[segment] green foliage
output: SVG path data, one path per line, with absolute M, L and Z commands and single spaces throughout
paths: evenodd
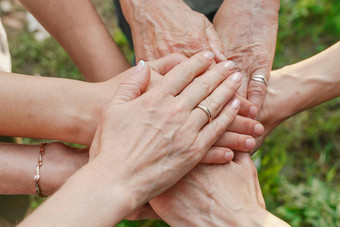
M 340 192 L 339 184 L 340 180 L 340 125 L 340 98 L 300 114 L 281 125 L 267 138 L 264 145 L 254 159 L 258 167 L 260 181 L 268 210 L 278 216 L 287 221 L 294 226 L 339 226 L 340 220 L 339 204 Z M 325 49 L 338 41 L 340 34 L 340 1 L 324 0 L 281 0 L 281 4 L 278 37 L 274 67 L 281 67 L 307 58 Z
M 279 27 L 278 38 L 274 67 L 276 68 L 299 61 L 314 54 L 323 50 L 338 41 L 340 34 L 340 1 L 334 0 L 281 0 Z
M 260 160 L 258 164 L 259 176 L 263 192 L 268 210 L 287 221 L 294 226 L 336 226 L 340 221 L 339 201 L 340 195 L 340 190 L 339 186 L 340 178 L 339 174 L 340 170 L 340 145 L 339 141 L 340 135 L 340 98 L 338 98 L 311 110 L 300 114 L 281 125 L 268 137 L 264 145 L 256 156 L 255 161 Z
M 296 185 L 283 181 L 281 189 L 282 193 L 280 197 L 281 202 L 287 205 L 277 208 L 277 212 L 280 216 L 285 217 L 290 224 L 294 226 L 337 226 L 340 215 L 340 201 L 339 190 L 336 191 L 330 184 L 323 182 L 316 178 L 311 177 L 305 182 L 303 182 Z
M 115 227 L 166 227 L 170 226 L 165 223 L 165 222 L 157 220 L 153 220 L 137 221 L 129 221 L 125 220 L 121 222 Z
M 40 75 L 54 77 L 58 77 L 76 79 L 83 79 L 79 71 L 75 66 L 63 48 L 52 38 L 48 38 L 44 41 L 40 42 L 35 39 L 33 34 L 26 31 L 22 31 L 18 33 L 15 39 L 11 39 L 10 41 L 12 60 L 13 58 L 13 72 L 18 73 L 22 73 L 30 75 Z

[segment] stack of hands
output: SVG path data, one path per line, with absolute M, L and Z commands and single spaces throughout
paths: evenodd
M 6 126 L 5 116 L 2 134 L 51 138 L 89 145 L 89 149 L 76 150 L 57 143 L 47 144 L 41 186 L 45 195 L 55 193 L 48 200 L 22 222 L 23 226 L 50 224 L 76 226 L 112 226 L 124 218 L 133 219 L 160 218 L 172 226 L 253 226 L 257 225 L 282 226 L 288 225 L 266 211 L 255 167 L 249 154 L 258 148 L 267 134 L 284 120 L 299 112 L 340 95 L 336 87 L 340 82 L 337 66 L 327 60 L 339 57 L 339 44 L 304 62 L 271 72 L 275 49 L 278 20 L 279 1 L 264 1 L 251 0 L 237 1 L 225 0 L 217 12 L 212 24 L 204 15 L 193 11 L 180 0 L 175 0 L 170 4 L 164 1 L 121 1 L 123 12 L 131 28 L 136 58 L 139 62 L 136 67 L 131 68 L 108 80 L 111 63 L 101 62 L 100 73 L 93 74 L 97 59 L 86 62 L 79 52 L 64 37 L 74 37 L 72 28 L 65 36 L 60 36 L 55 25 L 56 21 L 47 18 L 48 10 L 40 14 L 35 4 L 45 4 L 33 1 L 22 1 L 35 14 L 39 14 L 44 25 L 68 51 L 88 80 L 107 81 L 98 83 L 72 83 L 80 95 L 62 102 L 57 98 L 53 99 L 55 103 L 62 103 L 66 113 L 76 118 L 77 124 L 72 122 L 57 132 L 49 129 L 49 125 L 32 135 L 28 128 L 33 126 L 27 123 L 23 129 Z M 4 74 L 3 80 L 14 82 L 28 80 L 23 77 L 13 78 Z M 20 193 L 22 189 L 15 190 L 7 185 L 0 190 L 10 193 Z M 329 88 L 313 100 L 309 96 L 324 87 Z M 53 81 L 55 89 L 62 87 L 69 92 L 62 82 Z M 59 154 L 65 159 L 55 159 L 52 154 Z M 93 56 L 95 51 L 87 51 L 85 55 Z M 84 104 L 80 96 L 89 97 Z M 55 172 L 54 166 L 63 166 Z M 69 106 L 76 106 L 74 111 Z M 23 116 L 18 115 L 18 122 Z
M 103 112 L 89 152 L 89 163 L 71 177 L 68 182 L 34 213 L 25 220 L 23 224 L 36 223 L 36 217 L 53 208 L 61 207 L 54 215 L 56 219 L 68 224 L 77 224 L 80 216 L 97 213 L 87 224 L 108 224 L 116 223 L 132 212 L 151 212 L 150 207 L 144 207 L 140 210 L 134 211 L 149 201 L 154 213 L 171 225 L 213 225 L 265 223 L 271 216 L 265 209 L 263 199 L 257 178 L 256 170 L 250 158 L 249 150 L 254 148 L 256 142 L 240 144 L 239 150 L 247 153 L 235 153 L 234 161 L 231 161 L 234 155 L 228 145 L 232 147 L 233 139 L 229 137 L 228 133 L 239 133 L 239 141 L 262 135 L 263 127 L 257 122 L 248 117 L 251 104 L 244 99 L 238 97 L 236 93 L 241 85 L 242 74 L 235 72 L 231 61 L 214 64 L 214 56 L 212 52 L 204 52 L 195 55 L 172 69 L 147 91 L 151 75 L 151 67 L 142 61 L 135 67 L 134 71 L 117 89 L 116 93 Z M 87 202 L 91 202 L 91 208 L 83 209 L 73 216 L 65 214 L 66 210 L 78 207 Z M 196 165 L 200 162 L 226 163 L 230 161 L 228 165 Z M 204 111 L 196 106 L 205 106 L 211 112 L 211 117 Z M 225 213 L 236 213 L 234 217 L 242 215 L 242 222 Z M 65 195 L 72 196 L 72 200 L 65 201 Z M 101 207 L 106 212 L 95 212 Z M 164 59 L 149 64 L 156 64 Z

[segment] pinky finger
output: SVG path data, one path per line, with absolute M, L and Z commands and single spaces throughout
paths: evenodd
M 209 150 L 201 160 L 200 163 L 209 164 L 222 164 L 230 162 L 233 159 L 234 155 L 233 151 L 231 149 L 223 147 L 216 147 L 214 146 Z

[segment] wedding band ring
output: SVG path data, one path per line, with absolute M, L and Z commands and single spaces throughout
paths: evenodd
M 197 105 L 197 109 L 198 108 L 204 111 L 207 115 L 209 120 L 208 123 L 210 123 L 212 119 L 212 117 L 211 113 L 208 109 L 208 108 L 202 105 Z
M 267 85 L 267 80 L 265 76 L 263 75 L 256 75 L 252 77 L 251 80 L 263 83 L 264 83 L 266 87 Z

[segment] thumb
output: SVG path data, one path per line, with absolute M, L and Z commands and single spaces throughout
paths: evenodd
M 142 59 L 136 66 L 133 74 L 128 76 L 118 87 L 115 95 L 113 98 L 112 103 L 114 104 L 118 104 L 128 102 L 133 100 L 140 96 L 146 90 L 150 80 L 150 76 L 151 72 L 150 68 Z

